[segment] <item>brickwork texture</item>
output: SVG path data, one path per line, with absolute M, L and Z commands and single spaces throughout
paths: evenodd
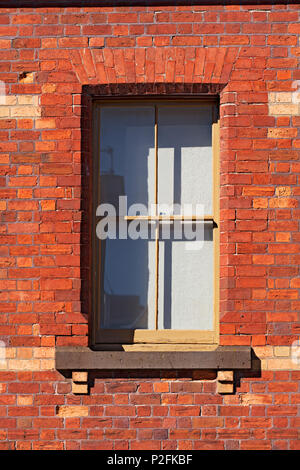
M 3 354 L 0 363 L 0 449 L 300 449 L 300 370 L 296 345 L 300 333 L 299 223 L 300 135 L 299 4 L 286 2 L 262 5 L 219 3 L 202 5 L 175 1 L 169 5 L 117 6 L 112 2 L 104 7 L 37 7 L 38 1 L 27 7 L 0 8 L 0 313 L 0 336 Z M 90 374 L 90 395 L 74 395 L 71 391 L 71 379 L 56 371 L 54 365 L 55 346 L 86 346 L 88 342 L 88 310 L 85 306 L 82 272 L 88 261 L 81 255 L 84 249 L 82 204 L 85 155 L 82 149 L 82 116 L 86 114 L 83 88 L 106 84 L 107 94 L 116 89 L 122 95 L 134 93 L 134 84 L 147 84 L 146 90 L 163 89 L 166 83 L 178 92 L 202 85 L 210 91 L 214 85 L 220 88 L 221 148 L 220 345 L 251 345 L 255 355 L 252 372 L 237 374 L 235 394 L 223 396 L 216 393 L 216 371 L 111 372 Z

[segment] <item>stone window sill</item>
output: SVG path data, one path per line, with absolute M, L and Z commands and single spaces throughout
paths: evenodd
M 95 351 L 87 347 L 60 347 L 56 348 L 55 362 L 57 370 L 63 371 L 68 373 L 72 371 L 72 392 L 75 394 L 89 394 L 89 371 L 102 370 L 164 370 L 168 369 L 189 370 L 195 369 L 200 370 L 217 370 L 217 393 L 222 394 L 229 394 L 234 393 L 234 371 L 242 369 L 251 369 L 251 348 L 246 346 L 220 346 L 213 350 L 182 351 Z
M 57 347 L 55 357 L 56 369 L 61 370 L 93 370 L 148 369 L 152 370 L 157 369 L 214 369 L 218 370 L 251 369 L 251 348 L 247 346 L 219 346 L 215 350 L 203 351 L 153 351 L 130 352 L 126 351 L 95 351 L 87 347 Z

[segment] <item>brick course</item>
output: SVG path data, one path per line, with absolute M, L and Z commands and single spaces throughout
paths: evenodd
M 174 5 L 149 6 L 51 7 L 0 8 L 0 200 L 1 217 L 0 280 L 1 338 L 7 347 L 0 368 L 0 449 L 300 449 L 299 437 L 300 367 L 292 358 L 294 342 L 299 339 L 300 324 L 299 319 L 299 216 L 300 141 L 299 4 L 252 5 L 244 2 L 239 5 L 180 5 L 174 0 Z M 98 86 L 107 94 L 162 93 L 219 92 L 221 121 L 221 238 L 220 345 L 251 345 L 257 357 L 252 373 L 238 375 L 235 395 L 222 396 L 216 393 L 216 374 L 209 372 L 144 372 L 97 374 L 90 378 L 90 396 L 76 396 L 71 393 L 71 381 L 54 369 L 54 346 L 86 345 L 88 341 L 87 308 L 82 299 L 84 292 L 84 251 L 86 243 L 82 231 L 84 212 L 82 204 L 87 159 L 82 132 L 89 118 L 88 94 Z

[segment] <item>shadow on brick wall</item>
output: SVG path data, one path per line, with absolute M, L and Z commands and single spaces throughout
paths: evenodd
M 262 375 L 261 370 L 261 361 L 257 355 L 255 353 L 253 349 L 251 349 L 251 370 L 247 369 L 248 370 L 237 370 L 234 375 L 234 388 L 237 389 L 241 387 L 241 383 L 242 379 L 247 378 L 247 379 L 256 378 L 261 378 Z

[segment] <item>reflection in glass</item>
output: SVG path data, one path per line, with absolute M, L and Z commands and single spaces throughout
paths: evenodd
M 101 324 L 101 328 L 122 329 L 127 329 L 154 328 L 155 276 L 155 242 L 141 239 L 135 240 L 130 240 L 108 239 L 101 242 L 101 291 L 102 291 L 100 312 Z
M 155 173 L 154 148 L 154 135 L 155 113 L 154 107 L 113 106 L 101 108 L 100 123 L 100 202 L 113 204 L 118 215 L 118 197 L 126 195 L 128 208 L 133 204 L 141 203 L 147 206 L 154 202 L 154 177 Z M 101 327 L 121 329 L 154 328 L 155 266 L 155 257 L 153 244 L 147 240 L 119 240 L 118 235 L 116 240 L 109 239 L 101 241 L 101 271 L 100 275 L 101 293 L 101 305 L 100 309 Z
M 154 107 L 139 107 L 120 106 L 116 107 L 105 107 L 101 108 L 100 123 L 100 199 L 102 203 L 109 203 L 114 205 L 118 214 L 118 197 L 124 195 L 128 198 L 128 206 L 136 203 L 149 204 L 154 202 L 154 132 L 155 114 Z

